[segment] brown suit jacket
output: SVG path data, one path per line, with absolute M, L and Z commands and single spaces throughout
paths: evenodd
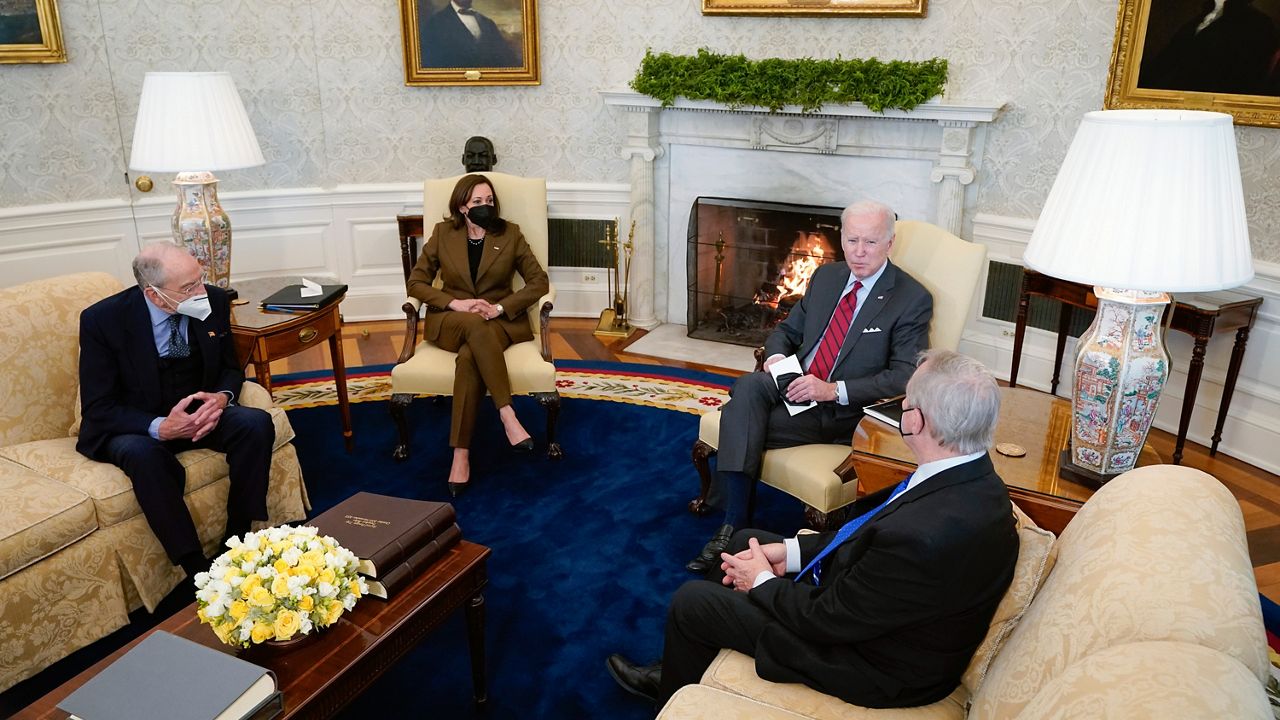
M 480 298 L 503 307 L 504 315 L 497 319 L 514 343 L 534 338 L 525 312 L 549 289 L 548 276 L 524 238 L 517 224 L 510 222 L 502 233 L 490 234 L 486 237 L 476 281 L 472 282 L 468 258 L 466 228 L 453 228 L 452 222 L 446 220 L 436 224 L 408 281 L 407 288 L 409 295 L 421 300 L 429 306 L 424 325 L 425 338 L 434 342 L 438 338 L 448 304 L 451 300 Z M 513 279 L 518 271 L 526 285 L 518 291 L 513 290 Z M 438 274 L 444 286 L 437 288 L 432 284 Z

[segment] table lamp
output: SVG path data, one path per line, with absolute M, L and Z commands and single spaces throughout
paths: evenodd
M 136 170 L 178 173 L 173 183 L 177 191 L 177 206 L 172 217 L 173 241 L 188 248 L 205 268 L 208 283 L 229 290 L 231 263 L 231 223 L 217 200 L 215 171 L 259 166 L 265 162 L 247 115 L 229 72 L 150 72 L 145 75 L 134 133 L 129 167 Z
M 1053 277 L 1094 285 L 1099 307 L 1090 327 L 1080 339 L 1076 354 L 1071 443 L 1061 462 L 1064 476 L 1097 485 L 1136 466 L 1170 369 L 1160 321 L 1173 292 L 1201 292 L 1240 286 L 1254 277 L 1232 118 L 1228 114 L 1177 110 L 1114 110 L 1090 112 L 1083 117 L 1024 254 L 1026 266 Z

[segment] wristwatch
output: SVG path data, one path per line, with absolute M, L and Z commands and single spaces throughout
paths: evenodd
M 493 306 L 497 309 L 498 316 L 502 316 L 505 312 L 503 307 L 499 302 Z

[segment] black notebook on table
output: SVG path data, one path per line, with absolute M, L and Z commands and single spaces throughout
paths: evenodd
M 344 284 L 332 285 L 321 285 L 321 294 L 308 297 L 303 297 L 301 293 L 303 286 L 299 284 L 287 286 L 264 299 L 260 303 L 261 309 L 285 312 L 304 312 L 325 307 L 347 291 L 348 286 Z
M 897 428 L 900 427 L 900 423 L 903 413 L 903 401 L 906 396 L 898 396 L 863 407 L 864 414 Z
M 231 655 L 162 631 L 156 631 L 58 704 L 59 708 L 82 720 L 135 720 L 139 718 L 165 718 L 169 720 L 239 720 L 274 716 L 280 705 L 275 676 L 271 671 Z

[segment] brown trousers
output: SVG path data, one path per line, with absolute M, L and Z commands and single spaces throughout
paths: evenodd
M 446 311 L 436 344 L 439 348 L 457 353 L 453 393 L 450 444 L 453 448 L 469 448 L 480 399 L 488 391 L 492 396 L 496 409 L 511 405 L 511 388 L 503 351 L 513 343 L 500 323 L 486 320 L 478 313 Z

